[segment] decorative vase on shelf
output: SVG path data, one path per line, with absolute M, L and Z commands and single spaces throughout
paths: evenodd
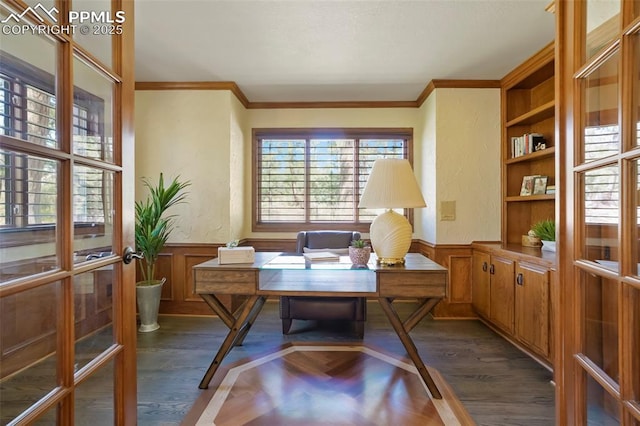
M 556 241 L 554 241 L 542 240 L 542 249 L 543 251 L 556 252 Z
M 367 264 L 370 258 L 371 252 L 371 246 L 361 247 L 357 247 L 349 246 L 349 256 L 351 261 L 353 265 L 360 266 L 368 265 Z

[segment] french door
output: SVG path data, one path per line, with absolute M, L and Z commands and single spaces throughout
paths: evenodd
M 561 229 L 559 237 L 561 264 L 560 340 L 562 347 L 557 362 L 559 424 L 580 425 L 640 425 L 640 2 L 630 0 L 615 1 L 585 0 L 557 2 L 559 24 L 557 52 L 560 60 L 559 86 L 560 102 L 559 133 L 562 146 L 560 157 L 560 171 L 562 183 L 558 215 Z
M 9 0 L 0 2 L 1 37 L 0 52 L 0 408 L 1 424 L 136 424 L 136 381 L 135 266 L 123 264 L 121 256 L 126 245 L 133 245 L 134 166 L 133 161 L 133 2 L 120 0 L 70 1 L 62 0 Z M 99 12 L 80 24 L 71 12 Z

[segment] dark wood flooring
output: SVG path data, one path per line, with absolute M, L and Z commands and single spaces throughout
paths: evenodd
M 442 320 L 424 319 L 411 333 L 418 350 L 426 364 L 438 370 L 451 387 L 477 425 L 554 425 L 554 389 L 551 383 L 551 373 L 478 321 L 470 320 Z M 138 425 L 178 425 L 201 392 L 198 385 L 228 329 L 217 318 L 161 316 L 159 331 L 138 335 Z M 287 342 L 324 342 L 329 343 L 358 341 L 356 335 L 347 328 L 294 320 L 291 335 L 282 336 L 277 302 L 268 302 L 246 338 L 243 346 L 234 348 L 225 360 L 224 364 L 265 353 Z M 376 302 L 369 302 L 364 342 L 402 358 L 407 353 Z M 409 304 L 397 303 L 400 314 L 411 311 Z
M 554 425 L 554 388 L 551 383 L 552 374 L 480 322 L 473 320 L 435 320 L 426 318 L 410 333 L 425 363 L 439 371 L 477 425 Z M 138 426 L 179 425 L 203 391 L 197 387 L 228 330 L 217 317 L 160 316 L 161 328 L 155 332 L 138 334 Z M 339 343 L 357 341 L 382 350 L 400 359 L 407 353 L 376 302 L 369 302 L 364 341 L 359 341 L 355 333 L 346 328 L 294 320 L 291 335 L 282 336 L 277 301 L 269 301 L 241 346 L 232 349 L 222 366 L 250 357 L 261 356 L 289 342 Z M 94 426 L 113 425 L 112 370 L 104 367 L 104 372 L 95 376 L 76 394 L 76 424 Z M 55 376 L 53 360 L 46 360 L 39 365 L 0 383 L 1 424 L 6 424 L 17 413 L 16 409 L 41 396 L 49 389 L 41 380 L 34 380 L 34 375 L 40 377 Z M 409 303 L 396 303 L 400 315 L 408 314 L 412 308 Z M 55 413 L 52 413 L 37 424 L 55 424 Z M 87 341 L 92 342 L 103 337 L 98 335 Z

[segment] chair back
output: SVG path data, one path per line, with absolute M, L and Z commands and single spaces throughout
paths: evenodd
M 335 249 L 348 248 L 352 240 L 360 239 L 360 232 L 344 231 L 323 230 L 321 231 L 300 231 L 297 236 L 297 241 L 296 250 L 299 254 L 303 252 L 304 247 L 311 249 Z

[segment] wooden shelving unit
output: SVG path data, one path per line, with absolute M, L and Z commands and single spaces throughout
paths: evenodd
M 496 244 L 486 243 L 474 243 L 472 279 L 473 284 L 472 301 L 475 311 L 484 322 L 545 366 L 552 368 L 555 348 L 551 310 L 554 303 L 554 289 L 557 285 L 555 253 L 543 251 L 539 248 L 521 246 L 522 238 L 535 222 L 555 217 L 556 194 L 546 194 L 520 195 L 524 176 L 534 175 L 547 176 L 547 185 L 555 185 L 556 154 L 555 133 L 555 116 L 554 47 L 552 43 L 504 77 L 501 82 L 502 120 L 502 136 L 501 171 L 502 203 L 501 242 Z M 534 133 L 542 134 L 546 148 L 514 157 L 511 139 Z
M 551 43 L 502 79 L 502 172 L 502 244 L 521 245 L 521 239 L 535 222 L 555 217 L 555 195 L 547 194 L 521 196 L 520 191 L 524 176 L 535 175 L 548 176 L 548 185 L 555 185 L 555 130 L 554 49 Z M 542 134 L 545 140 L 546 149 L 517 157 L 512 157 L 511 138 L 531 133 Z

